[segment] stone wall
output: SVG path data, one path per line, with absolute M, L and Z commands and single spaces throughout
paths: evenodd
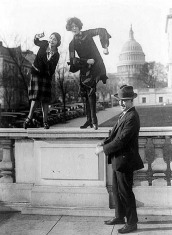
M 109 128 L 99 128 L 98 132 L 91 129 L 81 130 L 77 128 L 66 128 L 60 129 L 56 128 L 48 130 L 40 129 L 30 129 L 26 130 L 20 129 L 0 129 L 0 141 L 2 149 L 3 158 L 0 164 L 1 177 L 0 180 L 0 202 L 1 210 L 18 210 L 23 213 L 36 214 L 81 215 L 99 216 L 113 215 L 115 211 L 109 209 L 115 207 L 112 197 L 111 180 L 111 175 L 112 171 L 111 166 L 107 164 L 107 159 L 103 154 L 95 155 L 95 148 L 97 143 L 109 135 Z M 134 180 L 134 190 L 137 202 L 138 212 L 143 214 L 170 214 L 172 209 L 171 166 L 172 147 L 171 142 L 172 128 L 168 127 L 160 128 L 150 128 L 141 128 L 139 139 L 139 151 L 144 163 L 144 169 L 135 173 Z

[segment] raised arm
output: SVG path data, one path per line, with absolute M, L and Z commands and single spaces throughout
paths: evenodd
M 45 35 L 43 34 L 39 35 L 41 34 L 36 34 L 34 38 L 34 44 L 37 46 L 41 47 L 42 46 L 46 46 L 48 44 L 47 40 L 40 40 L 40 38 L 41 38 Z
M 99 36 L 102 47 L 106 49 L 109 45 L 109 40 L 111 37 L 111 36 L 107 31 L 105 28 L 98 28 L 94 29 L 90 29 L 86 31 L 84 31 L 92 37 L 99 35 L 97 36 Z

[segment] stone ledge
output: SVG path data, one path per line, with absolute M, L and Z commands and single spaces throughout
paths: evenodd
M 68 208 L 66 207 L 45 207 L 47 206 L 41 207 L 37 207 L 29 205 L 25 207 L 24 207 L 21 212 L 23 214 L 35 214 L 50 215 L 54 215 L 77 216 L 105 216 L 114 217 L 114 210 L 112 210 L 105 208 L 95 208 L 87 207 L 83 208 L 73 207 Z
M 77 139 L 92 138 L 104 138 L 108 136 L 109 134 L 109 130 L 113 129 L 111 128 L 113 127 L 99 127 L 99 129 L 95 131 L 96 130 L 90 129 L 81 129 L 74 127 L 67 128 L 63 127 L 65 128 L 51 128 L 47 130 L 46 130 L 42 128 L 31 128 L 26 130 L 22 128 L 0 128 L 0 138 L 3 139 L 20 139 L 24 138 L 37 139 L 43 139 L 47 138 L 51 139 L 58 138 L 73 138 Z M 140 137 L 159 136 L 172 136 L 172 128 L 171 126 L 169 127 L 141 127 L 139 135 Z
M 0 212 L 21 212 L 23 208 L 24 208 L 26 207 L 28 203 L 12 203 L 0 202 Z
M 25 208 L 24 206 L 21 212 L 23 214 L 35 214 L 50 215 L 54 215 L 77 216 L 97 216 L 114 217 L 114 209 L 101 208 L 97 208 L 85 207 L 80 208 L 76 207 L 70 208 L 64 207 L 66 208 L 60 207 L 48 207 L 44 206 L 40 207 L 30 206 L 32 205 L 27 205 Z M 172 215 L 172 208 L 151 207 L 138 207 L 137 210 L 138 215 L 142 215 L 146 216 L 147 215 L 151 215 L 156 216 L 154 215 L 159 215 L 163 216 Z

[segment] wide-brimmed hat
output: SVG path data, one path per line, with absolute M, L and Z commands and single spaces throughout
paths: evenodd
M 133 88 L 132 86 L 124 85 L 119 88 L 121 89 L 119 89 L 117 94 L 114 94 L 114 97 L 119 100 L 124 100 L 133 99 L 137 97 L 137 95 L 138 94 L 134 93 Z

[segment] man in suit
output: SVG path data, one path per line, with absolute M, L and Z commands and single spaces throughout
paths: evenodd
M 133 105 L 133 99 L 137 97 L 137 95 L 133 90 L 132 86 L 123 85 L 119 90 L 117 94 L 113 95 L 119 100 L 119 102 L 122 112 L 117 123 L 113 128 L 109 137 L 105 139 L 102 143 L 98 144 L 96 148 L 96 154 L 103 152 L 108 156 L 108 163 L 112 165 L 112 170 L 113 174 L 112 181 L 112 187 L 113 195 L 115 203 L 115 217 L 105 222 L 106 225 L 125 224 L 118 232 L 122 234 L 131 232 L 137 230 L 137 224 L 138 220 L 136 208 L 136 203 L 134 194 L 132 190 L 133 182 L 133 172 L 140 169 L 144 167 L 139 152 L 138 139 L 140 124 L 139 116 Z M 125 216 L 126 218 L 126 225 L 125 223 Z

